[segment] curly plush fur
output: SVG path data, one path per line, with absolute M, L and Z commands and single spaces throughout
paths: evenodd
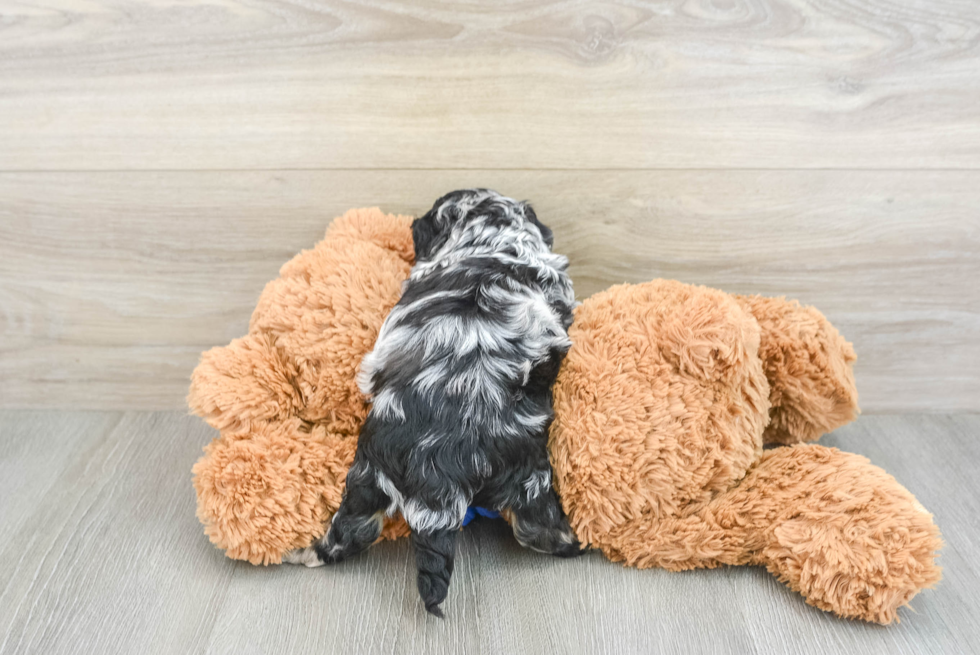
M 254 311 L 247 336 L 205 353 L 193 374 L 188 404 L 223 436 L 207 446 L 205 457 L 194 466 L 199 516 L 210 539 L 231 557 L 258 564 L 279 563 L 285 552 L 310 545 L 340 505 L 346 474 L 353 460 L 360 427 L 367 415 L 367 406 L 355 380 L 363 356 L 372 348 L 383 320 L 396 303 L 414 260 L 410 217 L 386 215 L 376 209 L 352 210 L 332 223 L 324 240 L 282 266 L 279 278 L 267 284 Z M 402 518 L 388 519 L 384 537 L 406 536 L 409 531 Z
M 942 542 L 929 514 L 891 476 L 857 456 L 803 442 L 852 420 L 857 410 L 852 373 L 853 350 L 819 312 L 781 299 L 735 297 L 713 290 L 660 280 L 641 285 L 615 287 L 583 302 L 569 331 L 573 343 L 553 388 L 555 415 L 549 446 L 560 498 L 579 539 L 630 565 L 682 569 L 737 564 L 764 565 L 814 605 L 846 617 L 889 623 L 914 595 L 941 578 L 934 560 Z M 371 350 L 383 321 L 397 301 L 413 260 L 411 218 L 387 216 L 376 210 L 353 210 L 332 224 L 324 241 L 287 264 L 261 296 L 247 337 L 205 353 L 193 376 L 189 404 L 221 433 L 194 468 L 199 515 L 211 540 L 232 557 L 258 563 L 278 563 L 286 552 L 314 542 L 338 506 L 359 429 L 368 408 L 355 383 L 359 362 Z M 391 518 L 382 536 L 406 535 L 405 523 Z M 763 443 L 797 444 L 763 451 Z
M 555 385 L 555 419 L 550 444 L 559 494 L 578 537 L 616 561 L 643 568 L 655 566 L 673 570 L 749 564 L 765 566 L 815 606 L 846 616 L 887 623 L 897 618 L 897 609 L 941 577 L 933 558 L 942 544 L 930 514 L 890 476 L 861 457 L 802 442 L 852 419 L 857 409 L 850 364 L 854 359 L 853 349 L 816 310 L 778 299 L 732 297 L 720 291 L 657 279 L 645 284 L 616 286 L 583 302 L 568 333 L 574 342 Z M 797 444 L 762 452 L 764 443 Z

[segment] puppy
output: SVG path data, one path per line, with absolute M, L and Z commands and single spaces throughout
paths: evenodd
M 287 561 L 310 565 L 337 562 L 363 550 L 379 538 L 384 516 L 400 511 L 411 528 L 418 572 L 418 590 L 428 612 L 441 617 L 454 562 L 455 544 L 467 507 L 473 504 L 503 512 L 508 518 L 519 543 L 534 550 L 569 557 L 582 552 L 553 489 L 547 443 L 549 426 L 553 418 L 551 388 L 570 343 L 567 333 L 575 303 L 565 257 L 551 252 L 554 237 L 529 206 L 485 189 L 449 192 L 412 225 L 416 261 L 400 299 L 381 327 L 374 349 L 364 358 L 358 380 L 361 390 L 374 401 L 360 433 L 356 455 L 348 474 L 344 496 L 327 534 L 309 549 L 289 553 Z

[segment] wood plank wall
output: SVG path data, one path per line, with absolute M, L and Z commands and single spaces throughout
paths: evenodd
M 556 248 L 568 254 L 580 298 L 616 283 L 670 277 L 736 292 L 791 296 L 818 306 L 856 346 L 858 383 L 865 412 L 980 411 L 980 3 L 970 0 L 712 0 L 501 2 L 207 0 L 0 0 L 0 407 L 156 409 L 182 407 L 188 376 L 200 351 L 244 333 L 256 297 L 284 260 L 319 240 L 328 221 L 351 206 L 378 205 L 387 211 L 418 214 L 446 190 L 479 184 L 531 201 L 556 233 Z

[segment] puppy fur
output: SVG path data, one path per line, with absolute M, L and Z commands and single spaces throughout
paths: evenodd
M 551 388 L 570 343 L 567 333 L 575 303 L 565 257 L 551 252 L 552 232 L 538 220 L 531 207 L 483 188 L 450 192 L 412 225 L 416 261 L 401 298 L 383 324 L 374 348 L 363 360 L 358 383 L 373 403 L 360 434 L 355 459 L 348 473 L 344 497 L 327 534 L 309 549 L 291 552 L 285 560 L 312 566 L 339 561 L 368 547 L 379 537 L 384 515 L 400 511 L 411 528 L 416 554 L 419 592 L 427 610 L 440 617 L 453 568 L 456 541 L 467 506 L 473 504 L 501 511 L 508 517 L 517 540 L 525 547 L 565 557 L 582 552 L 553 489 L 547 447 L 548 430 L 553 417 Z

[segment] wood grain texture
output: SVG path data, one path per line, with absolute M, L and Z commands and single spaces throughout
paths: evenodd
M 977 168 L 980 164 L 980 49 L 980 4 L 972 0 L 796 0 L 524 1 L 449 3 L 433 0 L 304 1 L 250 0 L 94 0 L 8 0 L 0 6 L 0 170 L 371 168 L 821 168 Z
M 312 171 L 0 174 L 0 406 L 124 409 L 182 408 L 188 377 L 201 351 L 246 333 L 248 318 L 264 285 L 292 255 L 318 241 L 331 218 L 354 206 L 377 205 L 391 212 L 420 213 L 446 189 L 483 184 L 534 202 L 541 217 L 556 230 L 556 249 L 569 255 L 578 297 L 586 297 L 613 284 L 667 277 L 737 292 L 788 296 L 819 307 L 856 346 L 858 386 L 864 411 L 980 411 L 980 219 L 980 172 L 768 171 Z
M 576 560 L 558 560 L 520 549 L 501 522 L 479 522 L 465 530 L 443 622 L 428 616 L 418 602 L 409 542 L 381 544 L 351 561 L 331 568 L 255 567 L 225 559 L 207 542 L 195 517 L 189 468 L 213 432 L 199 421 L 177 413 L 0 412 L 0 468 L 19 464 L 24 478 L 42 481 L 23 494 L 21 477 L 0 476 L 5 515 L 27 518 L 0 528 L 0 654 L 121 653 L 398 653 L 628 654 L 637 653 L 793 653 L 823 655 L 828 652 L 908 654 L 971 653 L 980 636 L 974 613 L 980 591 L 979 483 L 973 470 L 980 455 L 980 416 L 867 416 L 825 438 L 825 443 L 867 455 L 911 490 L 935 516 L 947 542 L 940 559 L 946 576 L 938 588 L 919 594 L 898 625 L 884 627 L 837 619 L 806 604 L 761 568 L 734 568 L 680 573 L 622 568 L 593 553 Z M 52 460 L 23 456 L 21 440 L 33 431 L 45 434 Z
M 21 466 L 26 474 L 53 481 L 48 490 L 26 498 L 15 495 L 12 500 L 28 518 L 0 546 L 0 653 L 75 652 L 161 652 L 184 653 L 201 652 L 233 569 L 215 565 L 223 559 L 204 539 L 194 517 L 195 497 L 189 482 L 189 470 L 206 440 L 203 427 L 181 414 L 135 414 L 94 421 L 85 413 L 55 414 L 23 413 L 0 415 L 0 442 L 16 440 L 18 434 L 34 432 L 34 441 L 46 444 L 52 456 L 46 461 L 33 461 L 17 456 L 4 464 Z M 3 478 L 1 494 L 7 504 L 17 479 Z

